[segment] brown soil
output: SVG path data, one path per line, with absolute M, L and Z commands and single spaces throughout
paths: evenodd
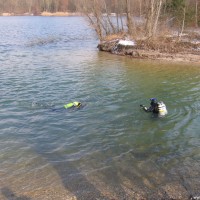
M 118 44 L 119 40 L 123 38 L 116 38 L 111 40 L 107 40 L 102 42 L 98 45 L 99 50 L 102 51 L 106 51 L 112 53 L 112 54 L 125 55 L 129 56 L 133 58 L 144 59 L 154 59 L 171 61 L 180 62 L 191 62 L 195 63 L 200 64 L 200 35 L 196 34 L 191 35 L 187 36 L 189 35 L 182 37 L 180 41 L 179 38 L 175 37 L 162 37 L 158 38 L 155 40 L 137 40 L 135 46 L 123 46 Z

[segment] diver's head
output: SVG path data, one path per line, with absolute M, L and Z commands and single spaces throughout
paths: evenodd
M 150 105 L 153 106 L 157 105 L 157 99 L 155 98 L 151 98 L 150 101 L 151 101 Z
M 78 101 L 77 107 L 80 107 L 81 105 L 80 101 L 79 103 Z
M 74 106 L 78 108 L 82 105 L 81 104 L 80 102 L 73 102 Z
M 156 103 L 157 101 L 157 99 L 155 98 L 150 98 L 150 100 L 151 102 Z

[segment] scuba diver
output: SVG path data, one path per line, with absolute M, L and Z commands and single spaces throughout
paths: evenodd
M 32 108 L 48 109 L 51 111 L 59 112 L 66 111 L 66 109 L 75 110 L 79 110 L 79 109 L 84 107 L 86 105 L 84 104 L 83 104 L 77 101 L 71 102 L 66 104 L 61 107 L 56 107 L 53 103 L 49 103 L 33 101 L 32 104 Z
M 70 109 L 72 111 L 79 110 L 79 109 L 84 107 L 85 106 L 81 103 L 76 101 L 75 102 L 71 102 L 64 105 L 63 106 L 62 108 L 55 108 L 51 110 L 53 111 L 57 111 L 55 112 L 63 111 L 67 109 Z
M 71 108 L 79 108 L 83 105 L 79 102 L 75 101 L 76 102 L 71 102 L 67 104 L 64 105 L 65 110 L 66 109 Z
M 148 112 L 152 112 L 156 114 L 162 115 L 163 116 L 167 114 L 167 111 L 166 106 L 162 101 L 158 102 L 157 103 L 157 99 L 155 98 L 152 98 L 150 99 L 151 103 L 150 101 L 150 106 L 148 109 L 146 106 L 142 105 L 140 105 L 141 109 L 142 107 L 144 111 Z

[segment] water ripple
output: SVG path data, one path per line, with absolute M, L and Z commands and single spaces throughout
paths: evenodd
M 9 25 L 7 19 L 3 18 L 0 25 L 1 44 L 0 49 L 0 60 L 1 64 L 0 79 L 0 109 L 1 113 L 0 120 L 0 168 L 1 180 L 5 187 L 11 183 L 13 187 L 35 188 L 39 186 L 43 188 L 48 185 L 50 180 L 56 184 L 60 182 L 66 183 L 66 179 L 88 174 L 100 178 L 106 177 L 103 182 L 110 182 L 114 185 L 126 178 L 132 183 L 136 180 L 143 186 L 148 183 L 154 182 L 154 187 L 159 187 L 159 180 L 166 184 L 167 180 L 165 176 L 170 169 L 174 168 L 179 164 L 185 166 L 185 160 L 190 159 L 199 160 L 199 145 L 200 75 L 200 68 L 193 66 L 168 64 L 146 61 L 138 61 L 103 53 L 96 50 L 97 43 L 92 31 L 83 25 L 83 21 L 77 18 L 51 18 L 35 18 L 31 21 L 27 17 L 17 18 L 10 18 Z M 145 103 L 148 107 L 150 97 L 156 97 L 167 105 L 168 115 L 162 119 L 140 109 L 139 105 Z M 63 105 L 72 101 L 81 101 L 85 106 L 80 109 L 64 109 Z M 8 37 L 13 30 L 15 26 L 12 40 Z M 31 181 L 27 177 L 31 177 L 35 181 Z M 199 171 L 195 167 L 193 171 Z

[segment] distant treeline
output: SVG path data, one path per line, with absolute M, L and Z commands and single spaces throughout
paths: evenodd
M 0 0 L 0 13 L 11 13 L 18 14 L 29 13 L 37 15 L 44 11 L 49 12 L 67 12 L 65 11 L 75 12 L 77 9 L 77 0 Z
M 199 27 L 200 23 L 200 0 L 0 0 L 0 13 L 8 13 L 21 14 L 28 13 L 38 15 L 43 12 L 81 12 L 87 17 L 91 25 L 95 30 L 100 39 L 107 35 L 114 34 L 121 32 L 124 32 L 124 26 L 125 24 L 130 35 L 140 35 L 142 34 L 147 37 L 155 36 L 164 26 L 174 26 L 179 28 L 182 33 L 185 27 Z M 115 16 L 115 21 L 113 24 L 113 20 L 111 16 Z M 142 23 L 135 20 L 136 16 Z M 126 18 L 126 22 L 124 22 L 124 17 Z
M 127 0 L 4 0 L 0 0 L 0 13 L 8 13 L 21 14 L 26 13 L 39 14 L 44 11 L 49 12 L 78 12 L 84 9 L 89 8 L 96 4 L 101 4 L 102 12 L 117 13 L 126 13 L 127 9 L 126 4 L 127 4 Z M 161 3 L 165 14 L 170 14 L 173 12 L 178 12 L 180 15 L 180 9 L 187 7 L 186 17 L 191 18 L 195 18 L 195 14 L 199 16 L 200 10 L 199 8 L 200 0 L 143 0 L 128 0 L 129 2 L 128 3 L 130 7 L 130 12 L 135 16 L 139 16 L 144 15 L 144 12 L 146 12 L 146 6 L 154 4 Z
M 79 5 L 83 3 L 84 5 L 84 0 L 0 0 L 0 13 L 12 13 L 16 14 L 31 13 L 37 15 L 41 13 L 42 12 L 79 12 L 81 8 L 80 7 Z M 115 8 L 117 3 L 117 0 L 104 0 L 104 1 L 108 8 L 114 12 L 115 12 Z M 89 0 L 92 5 L 93 3 L 96 0 Z M 85 5 L 89 3 L 85 2 Z

